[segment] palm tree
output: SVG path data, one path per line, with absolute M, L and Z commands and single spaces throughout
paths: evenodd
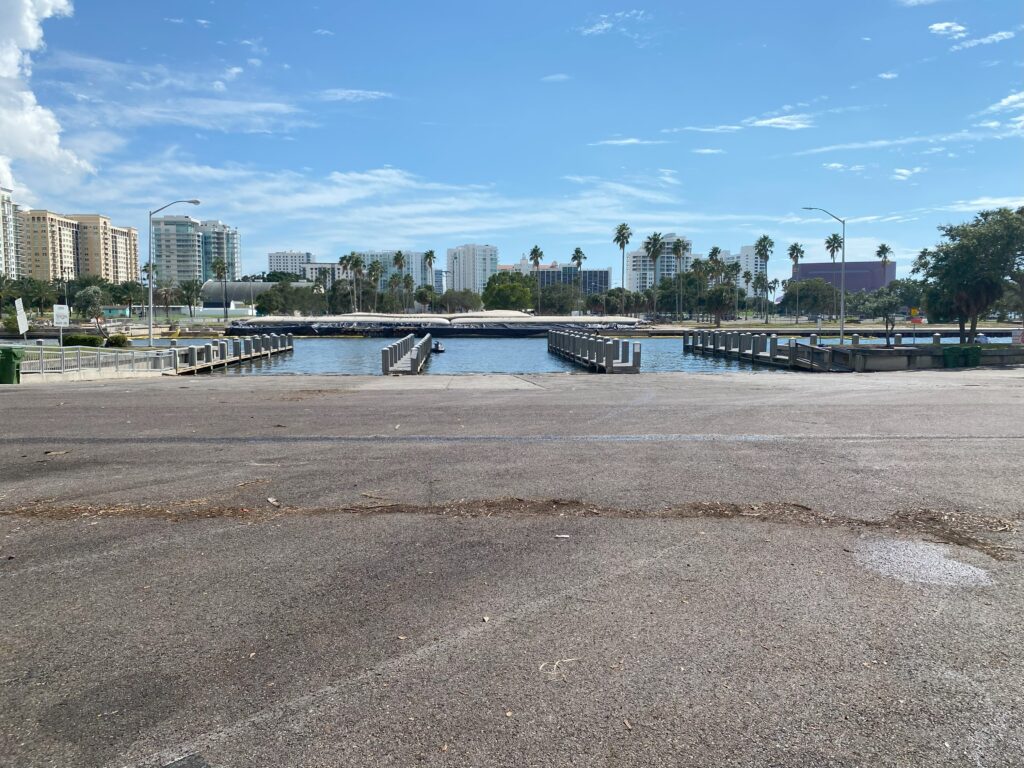
M 539 275 L 539 266 L 544 254 L 537 244 L 531 248 L 528 259 L 534 267 L 535 279 L 537 286 L 537 314 L 540 315 L 540 305 L 541 295 Z
M 799 325 L 799 281 L 796 276 L 797 272 L 797 268 L 800 260 L 805 254 L 802 245 L 798 243 L 792 243 L 788 249 L 788 255 L 793 263 L 793 280 L 795 284 L 796 305 L 795 314 L 795 323 Z
M 652 269 L 653 306 L 652 311 L 655 316 L 657 315 L 657 295 L 658 291 L 657 270 L 657 262 L 661 255 L 663 241 L 661 233 L 656 232 L 647 237 L 643 245 L 646 254 L 651 263 Z
M 165 309 L 165 318 L 169 323 L 170 319 L 169 307 L 171 303 L 176 300 L 178 294 L 178 290 L 173 284 L 165 282 L 158 281 L 155 287 L 157 297 L 162 303 Z M 210 268 L 213 268 L 213 263 Z
M 734 301 L 734 320 L 738 315 L 738 300 L 739 296 L 738 285 L 740 274 L 742 268 L 739 262 L 732 262 L 725 265 L 723 273 L 725 281 L 733 287 Z
M 749 319 L 749 314 L 747 304 L 747 300 L 749 296 L 750 287 L 753 280 L 753 274 L 748 270 L 743 272 L 742 278 L 745 286 L 745 319 Z
M 689 244 L 682 238 L 677 238 L 672 245 L 672 253 L 676 260 L 676 309 L 677 319 L 681 314 L 681 291 L 682 259 L 689 249 Z
M 369 282 L 373 290 L 372 311 L 376 313 L 380 282 L 384 274 L 384 269 L 383 264 L 379 261 L 375 260 L 369 264 L 366 273 Z M 359 272 L 361 277 L 362 271 Z
M 433 288 L 435 284 L 433 268 L 436 260 L 436 256 L 434 250 L 427 250 L 423 256 L 423 263 L 426 269 L 427 275 L 427 283 Z
M 580 247 L 576 247 L 574 250 L 570 260 L 576 268 L 577 272 L 577 281 L 579 284 L 580 302 L 582 308 L 583 300 L 583 293 L 582 276 L 581 272 L 583 262 L 587 259 L 583 251 Z
M 697 300 L 698 322 L 701 322 L 702 316 L 701 309 L 701 305 L 707 285 L 708 277 L 708 264 L 704 259 L 696 258 L 691 263 L 691 271 L 697 279 Z
M 406 260 L 405 256 L 401 250 L 397 250 L 392 259 L 395 269 L 399 270 L 400 280 L 400 286 L 404 285 L 403 277 L 404 279 L 404 269 L 406 264 Z M 401 299 L 403 311 L 405 310 L 405 303 L 404 288 L 402 291 L 402 299 Z
M 217 257 L 210 263 L 210 269 L 215 278 L 221 282 L 222 286 L 222 304 L 224 312 L 224 318 L 225 324 L 228 320 L 228 308 L 226 292 L 227 263 L 223 257 Z
M 404 295 L 407 299 L 412 298 L 413 291 L 415 287 L 415 281 L 411 273 L 405 273 L 402 277 L 402 286 Z
M 755 256 L 764 264 L 765 274 L 767 271 L 767 266 L 774 247 L 774 241 L 766 234 L 762 234 L 755 243 L 754 248 Z M 767 293 L 765 293 L 765 323 L 768 323 Z
M 754 276 L 753 283 L 755 294 L 761 302 L 766 318 L 767 314 L 766 298 L 769 285 L 766 273 L 759 272 Z
M 839 233 L 832 233 L 825 241 L 825 246 L 831 257 L 833 264 L 835 264 L 836 254 L 842 250 L 843 246 L 843 239 Z M 837 298 L 834 290 L 833 293 L 833 317 L 837 317 L 837 311 L 836 304 Z
M 632 236 L 632 232 L 628 224 L 624 223 L 618 225 L 614 233 L 613 242 L 620 247 L 622 256 L 621 286 L 625 291 L 625 249 L 629 242 Z
M 768 282 L 767 287 L 771 291 L 772 297 L 772 303 L 774 303 L 775 296 L 780 284 L 778 277 Z
M 884 271 L 887 265 L 892 260 L 888 257 L 894 252 L 887 244 L 883 243 L 878 246 L 876 252 L 876 256 L 880 259 L 883 266 L 883 278 L 884 276 Z
M 707 259 L 708 277 L 710 282 L 717 285 L 721 280 L 724 267 L 724 263 L 721 258 L 721 249 L 717 246 L 713 246 L 709 251 Z
M 364 273 L 364 269 L 366 265 L 363 257 L 352 251 L 349 255 L 349 269 L 352 277 L 355 294 L 355 300 L 354 304 L 356 312 L 360 311 L 361 302 L 360 285 L 360 280 Z M 374 282 L 375 297 L 374 300 L 374 312 L 376 307 L 376 294 L 377 282 Z M 379 264 L 379 260 L 370 265 L 373 271 L 373 264 Z

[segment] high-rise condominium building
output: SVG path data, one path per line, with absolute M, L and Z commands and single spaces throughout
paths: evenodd
M 237 229 L 216 220 L 199 221 L 188 216 L 168 216 L 153 218 L 153 258 L 156 282 L 165 280 L 175 284 L 191 280 L 206 281 L 216 278 L 213 268 L 214 261 L 219 258 L 223 259 L 227 267 L 227 280 L 240 280 L 241 274 L 240 236 Z
M 766 266 L 762 259 L 758 258 L 755 254 L 753 245 L 741 247 L 740 253 L 735 254 L 722 250 L 721 259 L 727 264 L 740 263 L 740 274 L 739 285 L 743 286 L 747 296 L 755 296 L 755 291 L 752 281 L 749 288 L 743 280 L 743 273 L 750 272 L 752 279 L 758 274 L 766 272 Z
M 607 292 L 611 286 L 611 268 L 587 268 L 577 269 L 573 263 L 561 265 L 556 261 L 546 264 L 540 264 L 536 269 L 524 254 L 517 264 L 498 266 L 499 271 L 512 271 L 534 276 L 542 288 L 552 285 L 563 284 L 579 288 L 586 295 L 601 294 Z
M 0 276 L 5 276 L 11 279 L 16 279 L 20 277 L 22 272 L 22 257 L 21 224 L 18 214 L 19 207 L 13 201 L 12 190 L 0 187 Z
M 690 252 L 693 244 L 688 240 L 673 233 L 663 234 L 660 254 L 655 261 L 650 258 L 643 247 L 626 253 L 626 290 L 641 292 L 651 288 L 665 278 L 670 278 L 689 269 L 694 257 Z M 676 241 L 683 242 L 683 256 L 676 257 L 673 252 Z
M 490 277 L 498 272 L 498 250 L 497 246 L 478 244 L 468 244 L 447 249 L 447 267 L 452 277 L 451 288 L 456 291 L 468 290 L 481 294 Z
M 379 282 L 378 290 L 386 290 L 392 275 L 399 274 L 411 274 L 416 287 L 434 284 L 434 277 L 432 268 L 428 268 L 424 259 L 424 252 L 414 251 L 402 251 L 405 262 L 404 270 L 399 271 L 395 265 L 394 260 L 398 250 L 376 250 L 356 253 L 364 260 L 364 275 L 371 264 L 378 261 L 382 267 L 382 276 Z
M 120 283 L 139 280 L 138 246 L 138 232 L 133 228 L 113 226 L 109 218 L 98 214 L 71 214 L 66 217 L 78 222 L 78 260 L 76 270 L 79 275 L 95 275 L 100 276 L 112 283 Z
M 226 280 L 238 281 L 241 277 L 240 250 L 240 238 L 237 228 L 231 227 L 218 220 L 205 220 L 200 223 L 199 231 L 202 237 L 202 249 L 203 253 L 202 266 L 202 279 L 204 281 L 217 278 L 212 265 L 218 259 L 222 259 L 226 266 Z
M 47 210 L 29 210 L 18 212 L 21 228 L 21 271 L 23 277 L 29 277 L 48 282 L 58 280 L 73 280 L 78 274 L 79 252 L 79 221 Z
M 289 251 L 280 251 L 268 253 L 268 272 L 287 272 L 299 275 L 303 273 L 302 265 L 312 264 L 316 263 L 315 255 L 309 252 Z
M 447 270 L 436 268 L 433 271 L 434 276 L 433 285 L 435 294 L 442 295 L 448 288 L 448 275 Z

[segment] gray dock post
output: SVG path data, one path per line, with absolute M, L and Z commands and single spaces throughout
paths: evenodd
M 814 347 L 818 346 L 818 334 L 810 334 L 809 341 L 811 346 Z
M 641 344 L 638 342 L 634 342 L 632 346 L 632 352 L 631 367 L 635 372 L 639 372 L 641 364 Z
M 774 360 L 778 353 L 778 338 L 777 334 L 772 334 L 769 339 L 769 355 L 772 360 Z
M 169 346 L 173 347 L 177 347 L 178 345 L 178 340 L 176 339 L 171 339 L 169 343 Z
M 860 342 L 860 338 L 861 338 L 859 334 L 853 334 L 851 338 L 851 346 L 859 346 Z
M 903 338 L 902 333 L 895 333 L 894 336 L 894 346 L 902 346 Z
M 932 336 L 932 345 L 941 345 L 941 333 L 934 333 Z
M 220 340 L 218 343 L 218 349 L 220 361 L 225 367 L 227 363 L 228 353 L 228 342 L 224 340 Z
M 196 345 L 190 345 L 187 350 L 187 363 L 190 368 L 195 368 L 198 364 L 198 351 Z
M 208 343 L 203 346 L 204 354 L 204 362 L 208 364 L 212 364 L 213 360 L 213 347 L 212 343 Z
M 293 349 L 294 345 L 294 335 L 291 333 L 286 334 L 287 346 L 289 349 Z

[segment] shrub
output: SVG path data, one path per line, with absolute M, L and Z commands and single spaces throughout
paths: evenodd
M 129 339 L 125 334 L 112 334 L 107 338 L 106 345 L 108 347 L 124 348 L 132 346 Z
M 73 333 L 68 333 L 63 335 L 63 342 L 65 346 L 75 346 L 102 347 L 105 341 L 103 337 L 89 334 Z

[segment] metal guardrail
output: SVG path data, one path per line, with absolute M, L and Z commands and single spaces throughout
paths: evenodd
M 156 372 L 173 371 L 175 367 L 175 355 L 173 351 L 142 351 L 74 346 L 66 347 L 12 344 L 0 344 L 3 348 L 19 348 L 24 351 L 20 367 L 22 374 L 59 374 L 81 371 Z

